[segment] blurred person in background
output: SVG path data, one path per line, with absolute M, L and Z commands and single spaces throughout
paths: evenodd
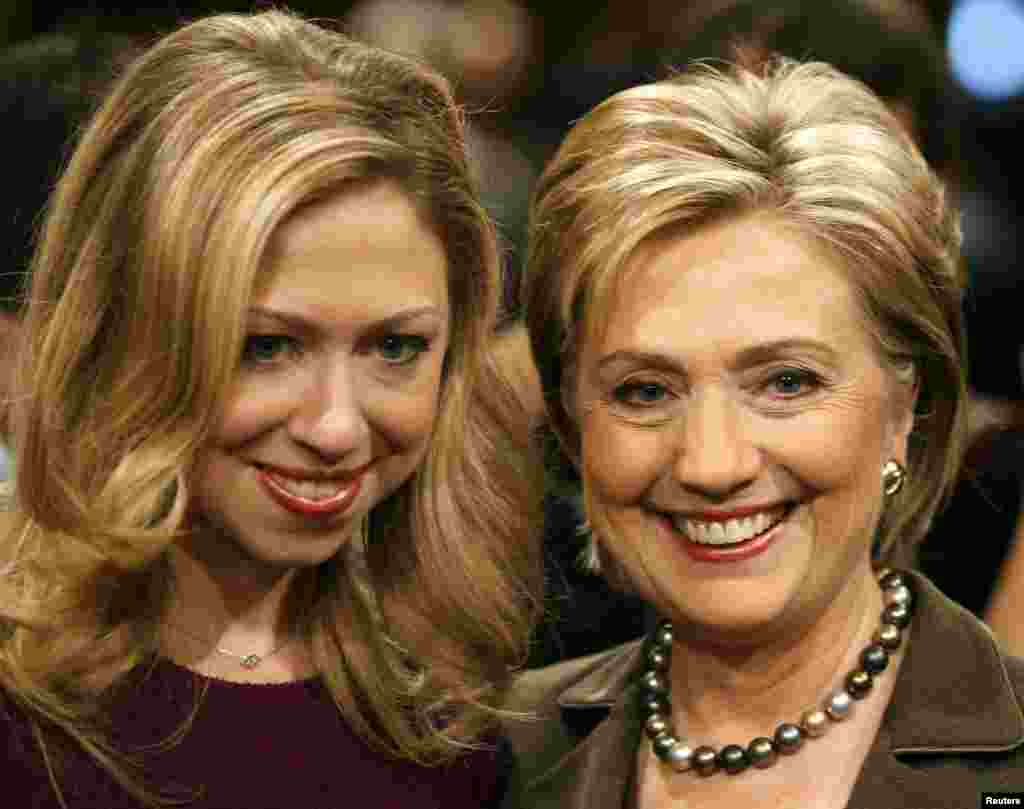
M 497 224 L 502 240 L 503 265 L 505 274 L 502 325 L 514 320 L 518 310 L 517 291 L 524 245 L 529 192 L 537 173 L 532 153 L 522 142 L 522 132 L 510 125 L 522 94 L 528 91 L 531 68 L 538 57 L 537 22 L 523 5 L 513 0 L 466 0 L 454 3 L 437 0 L 359 0 L 343 18 L 345 30 L 361 40 L 424 59 L 452 81 L 457 100 L 467 109 L 467 143 L 472 162 L 480 180 L 482 200 Z
M 126 35 L 106 33 L 84 24 L 77 28 L 39 36 L 0 52 L 0 113 L 11 128 L 12 137 L 17 146 L 17 158 L 8 161 L 5 171 L 5 189 L 0 201 L 0 241 L 8 257 L 0 279 L 0 367 L 5 371 L 0 396 L 7 400 L 9 371 L 14 365 L 28 272 L 35 241 L 35 233 L 60 170 L 78 132 L 118 71 L 138 52 L 138 41 Z M 0 478 L 10 477 L 10 455 L 4 441 L 0 448 Z M 6 434 L 7 425 L 4 417 L 2 430 Z

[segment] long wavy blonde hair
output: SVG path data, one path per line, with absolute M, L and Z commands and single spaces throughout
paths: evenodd
M 135 666 L 157 654 L 157 627 L 168 601 L 168 549 L 185 528 L 188 471 L 208 436 L 234 377 L 244 333 L 245 314 L 269 238 L 292 211 L 359 180 L 396 179 L 432 221 L 448 250 L 452 333 L 434 436 L 425 461 L 404 486 L 371 514 L 357 548 L 299 576 L 296 618 L 309 633 L 316 665 L 345 718 L 374 745 L 427 764 L 448 758 L 486 729 L 511 669 L 523 661 L 539 598 L 540 564 L 530 534 L 539 528 L 540 479 L 529 450 L 526 417 L 488 351 L 499 295 L 499 264 L 493 227 L 481 206 L 464 149 L 463 121 L 445 80 L 424 66 L 276 11 L 248 16 L 226 14 L 197 21 L 164 38 L 129 67 L 85 131 L 55 192 L 36 254 L 12 419 L 18 474 L 7 528 L 0 539 L 0 684 L 35 723 L 41 744 L 51 729 L 70 735 L 142 800 L 153 798 L 96 728 L 108 694 Z

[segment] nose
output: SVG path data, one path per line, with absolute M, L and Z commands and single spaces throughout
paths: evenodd
M 350 363 L 325 358 L 313 368 L 288 421 L 288 431 L 293 440 L 316 454 L 321 461 L 328 464 L 338 461 L 368 444 L 370 427 L 364 405 Z
M 751 439 L 750 431 L 740 407 L 725 390 L 717 388 L 694 392 L 688 402 L 682 419 L 681 436 L 673 466 L 674 479 L 684 488 L 707 499 L 721 501 L 746 487 L 755 480 L 761 468 L 762 458 L 761 451 Z

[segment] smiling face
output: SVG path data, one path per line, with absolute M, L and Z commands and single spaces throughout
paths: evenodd
M 870 546 L 883 503 L 881 469 L 889 458 L 906 464 L 907 438 L 912 425 L 913 385 L 881 362 L 850 286 L 835 258 L 781 221 L 763 213 L 727 220 L 686 235 L 669 234 L 645 242 L 632 256 L 599 336 L 583 348 L 569 405 L 580 429 L 581 466 L 594 522 L 608 550 L 636 589 L 668 617 L 723 637 L 753 638 L 810 622 L 844 594 L 872 585 Z
M 442 242 L 396 183 L 381 181 L 357 185 L 298 211 L 271 237 L 261 284 L 251 300 L 244 348 L 234 387 L 225 404 L 215 435 L 200 455 L 192 477 L 193 509 L 203 528 L 190 544 L 205 555 L 285 568 L 318 564 L 334 555 L 368 511 L 407 481 L 423 457 L 434 425 L 449 331 L 446 253 Z

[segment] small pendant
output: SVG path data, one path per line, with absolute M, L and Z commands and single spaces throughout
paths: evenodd
M 263 660 L 259 655 L 253 654 L 249 654 L 240 658 L 240 664 L 243 668 L 251 670 L 257 668 Z

